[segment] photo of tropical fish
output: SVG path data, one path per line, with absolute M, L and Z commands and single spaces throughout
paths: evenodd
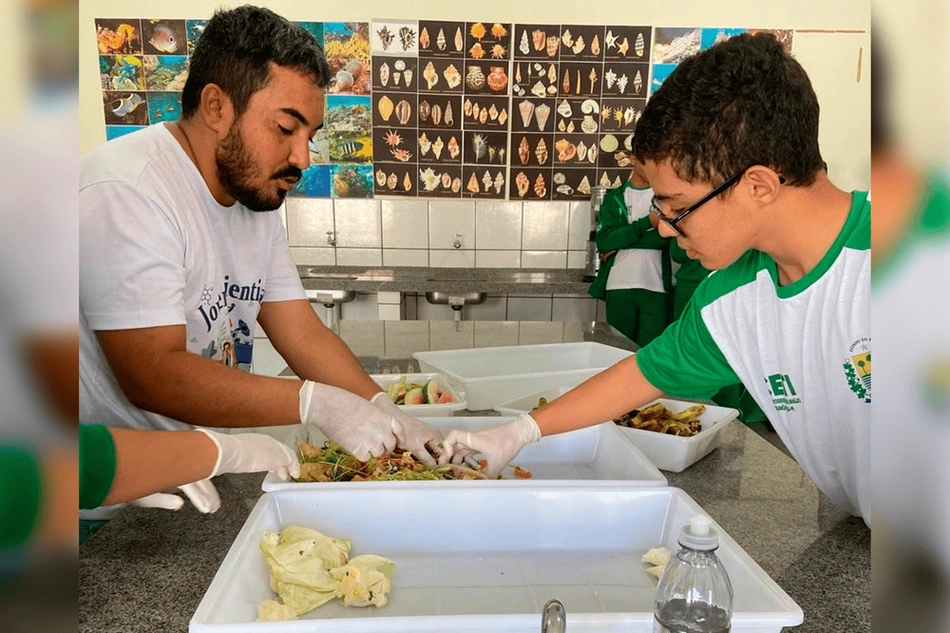
M 106 138 L 108 142 L 115 139 L 145 128 L 147 126 L 127 125 L 106 125 Z
M 159 123 L 177 121 L 181 115 L 181 94 L 176 92 L 152 92 L 147 95 L 149 123 L 153 125 Z
M 207 25 L 208 21 L 206 20 L 186 20 L 187 40 L 187 54 L 190 55 L 194 53 L 195 46 L 198 40 L 203 33 Z
M 330 162 L 329 157 L 329 142 L 327 130 L 324 128 L 320 128 L 309 142 L 310 160 L 311 164 L 325 164 Z
M 168 55 L 185 55 L 187 51 L 187 42 L 186 25 L 184 20 L 176 20 L 142 19 L 142 34 L 145 54 Z
M 717 43 L 723 41 L 740 34 L 746 33 L 748 29 L 742 28 L 703 28 L 701 36 L 701 50 L 705 50 Z
M 96 19 L 97 43 L 99 55 L 130 54 L 142 54 L 142 45 L 140 19 Z
M 171 56 L 167 55 L 147 55 L 143 57 L 146 89 L 152 91 L 182 91 L 187 78 L 189 58 L 184 55 Z
M 363 133 L 368 137 L 371 133 L 372 123 L 371 98 L 362 96 L 344 96 L 328 95 L 327 100 L 324 122 L 325 127 L 331 132 L 354 132 Z
M 107 56 L 99 56 L 100 83 L 103 90 L 145 90 L 144 62 L 142 57 L 131 55 L 109 55 Z
M 653 63 L 667 63 L 676 64 L 692 54 L 699 52 L 701 43 L 701 28 L 657 28 L 653 48 Z
M 652 66 L 651 95 L 659 89 L 663 82 L 676 68 L 676 64 L 653 64 Z
M 142 92 L 127 92 L 103 91 L 103 105 L 106 124 L 143 125 L 148 125 L 148 109 L 146 105 L 146 94 Z
M 795 31 L 791 30 L 766 29 L 748 29 L 748 32 L 751 36 L 760 33 L 767 33 L 776 38 L 788 54 L 792 52 L 793 35 Z
M 373 194 L 373 169 L 371 165 L 330 165 L 331 183 L 331 196 L 335 198 L 371 198 Z
M 359 60 L 346 60 L 342 58 L 337 57 L 328 60 L 331 68 L 331 79 L 326 91 L 329 94 L 370 95 L 372 86 L 371 77 L 371 64 L 369 59 Z
M 326 198 L 330 197 L 330 166 L 326 165 L 312 165 L 306 169 L 292 190 L 291 195 L 306 197 L 319 197 Z
M 325 54 L 332 67 L 334 58 L 347 61 L 356 59 L 363 60 L 370 58 L 369 26 L 368 22 L 326 22 L 324 26 Z
M 329 139 L 328 150 L 330 161 L 336 163 L 358 163 L 363 164 L 372 162 L 372 140 L 369 134 L 346 132 L 337 132 L 331 130 L 328 135 Z
M 299 21 L 294 23 L 301 27 L 312 35 L 313 35 L 319 45 L 323 48 L 325 43 L 324 34 L 324 26 L 322 22 L 303 21 Z

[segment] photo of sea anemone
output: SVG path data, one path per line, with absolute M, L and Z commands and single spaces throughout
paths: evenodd
M 701 50 L 705 50 L 717 43 L 728 39 L 737 35 L 746 33 L 748 29 L 740 28 L 703 28 L 701 36 Z
M 131 55 L 104 55 L 99 57 L 100 82 L 102 90 L 145 90 L 144 62 L 142 57 Z
M 343 60 L 370 59 L 369 24 L 365 22 L 326 22 L 324 26 L 324 36 L 325 44 L 324 48 L 327 59 L 331 61 L 335 58 Z
M 324 36 L 324 26 L 322 22 L 299 21 L 294 23 L 301 27 L 312 35 L 313 35 L 319 45 L 323 48 L 325 43 Z
M 99 55 L 130 54 L 142 54 L 141 28 L 139 19 L 96 19 L 97 43 Z
M 152 91 L 182 91 L 187 77 L 189 58 L 183 55 L 147 55 L 143 57 L 146 83 L 146 89 Z
M 304 197 L 320 197 L 325 198 L 330 197 L 330 165 L 312 165 L 302 172 L 303 173 L 300 179 L 295 185 L 290 195 Z
M 208 20 L 186 20 L 187 40 L 187 51 L 188 55 L 193 54 L 197 42 L 207 26 Z
M 371 91 L 371 65 L 369 59 L 357 60 L 348 60 L 337 57 L 328 60 L 331 68 L 331 81 L 327 88 L 327 94 L 369 95 Z
M 181 115 L 181 94 L 176 92 L 153 92 L 147 93 L 148 109 L 148 115 L 150 124 L 177 121 Z
M 331 165 L 330 169 L 331 177 L 331 196 L 335 198 L 370 198 L 373 194 L 373 183 L 372 176 L 373 170 L 371 165 Z

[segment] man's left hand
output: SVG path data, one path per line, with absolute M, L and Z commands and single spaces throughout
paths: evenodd
M 403 412 L 389 397 L 385 392 L 379 392 L 370 400 L 375 406 L 393 417 L 393 433 L 397 439 L 397 447 L 408 451 L 415 457 L 430 467 L 437 467 L 435 456 L 440 454 L 440 445 L 443 440 L 441 432 L 434 428 Z

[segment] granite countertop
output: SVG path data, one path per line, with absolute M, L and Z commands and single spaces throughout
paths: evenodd
M 722 432 L 723 446 L 681 473 L 665 473 L 671 486 L 681 488 L 701 505 L 751 557 L 804 609 L 805 624 L 788 630 L 797 633 L 851 633 L 870 630 L 870 532 L 861 519 L 844 514 L 817 490 L 795 461 L 740 422 L 733 423 Z M 177 512 L 128 507 L 80 547 L 79 630 L 87 633 L 186 632 L 190 619 L 237 534 L 260 495 L 261 474 L 221 476 L 215 479 L 223 504 L 215 515 L 202 515 L 189 505 Z M 566 323 L 560 328 L 562 340 L 592 340 L 629 348 L 629 342 L 600 325 Z M 376 357 L 359 357 L 368 371 L 393 361 Z M 358 329 L 353 336 L 366 335 Z
M 360 292 L 393 291 L 419 293 L 434 291 L 467 293 L 472 292 L 485 292 L 491 294 L 586 294 L 590 284 L 585 278 L 585 270 L 577 269 L 474 268 L 449 268 L 403 267 L 376 268 L 337 266 L 297 266 L 305 290 L 352 290 Z

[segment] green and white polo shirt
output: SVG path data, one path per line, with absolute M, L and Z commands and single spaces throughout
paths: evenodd
M 843 509 L 870 520 L 870 409 L 871 396 L 870 265 L 870 203 L 866 192 L 853 192 L 851 211 L 840 234 L 819 264 L 797 283 L 779 287 L 777 265 L 771 257 L 759 251 L 749 251 L 730 267 L 713 273 L 701 283 L 680 319 L 637 354 L 640 369 L 651 384 L 674 396 L 707 399 L 723 387 L 740 381 L 747 387 L 797 461 L 824 494 Z

